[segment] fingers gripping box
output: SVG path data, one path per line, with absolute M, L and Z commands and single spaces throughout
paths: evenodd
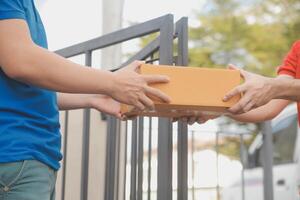
M 227 102 L 223 102 L 223 98 L 227 92 L 240 84 L 241 79 L 240 72 L 236 70 L 187 67 L 155 65 L 145 64 L 140 67 L 139 74 L 150 75 L 165 75 L 170 78 L 170 82 L 168 83 L 151 84 L 150 86 L 158 89 L 171 97 L 171 103 L 163 103 L 152 98 L 155 104 L 155 110 L 137 111 L 134 107 L 122 104 L 121 111 L 124 117 L 129 118 L 136 115 L 143 116 L 170 117 L 181 117 L 195 115 L 200 112 L 210 114 L 219 113 L 223 113 L 240 99 L 240 96 L 235 96 Z

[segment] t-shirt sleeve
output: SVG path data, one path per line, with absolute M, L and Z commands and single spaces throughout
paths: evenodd
M 296 75 L 297 68 L 298 58 L 299 60 L 298 55 L 300 51 L 300 41 L 298 41 L 294 43 L 291 49 L 284 59 L 282 65 L 278 67 L 278 72 L 277 70 L 278 75 L 289 75 L 294 77 L 295 79 Z
M 22 0 L 0 0 L 0 20 L 9 19 L 26 19 L 25 17 L 25 13 L 23 5 L 21 1 Z

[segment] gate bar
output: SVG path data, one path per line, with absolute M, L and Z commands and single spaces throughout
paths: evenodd
M 81 200 L 87 200 L 88 198 L 88 185 L 89 157 L 90 137 L 90 109 L 84 109 L 83 123 L 83 127 L 82 146 L 82 160 L 81 179 Z M 92 62 L 92 52 L 88 50 L 85 54 L 85 65 L 90 67 Z
M 157 196 L 157 200 L 172 200 L 172 148 L 173 144 L 172 137 L 172 125 L 170 120 L 166 118 L 160 118 L 158 124 L 158 169 Z M 160 64 L 173 65 L 173 33 L 174 31 L 173 16 L 169 15 L 165 20 L 163 25 L 161 29 L 160 40 L 160 44 L 159 55 L 160 57 L 159 62 Z
M 178 131 L 177 135 L 178 139 L 178 159 L 177 163 L 178 167 L 178 192 L 177 199 L 180 200 L 187 200 L 188 198 L 188 142 L 188 127 L 187 123 L 180 121 L 178 123 Z M 178 50 L 177 65 L 186 66 L 188 65 L 188 19 L 185 17 L 179 20 L 175 25 L 175 34 L 178 35 Z
M 263 123 L 263 132 L 262 130 L 263 136 L 263 155 L 264 159 L 262 163 L 263 165 L 263 171 L 264 189 L 264 200 L 272 200 L 274 199 L 273 186 L 273 143 L 272 130 L 271 123 L 272 122 L 268 121 Z

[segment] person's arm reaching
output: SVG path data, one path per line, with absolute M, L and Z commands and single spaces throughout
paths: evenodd
M 59 110 L 69 110 L 87 108 L 92 108 L 98 110 L 98 111 L 107 113 L 121 119 L 120 107 L 120 103 L 108 96 L 99 94 L 78 94 L 62 93 L 58 93 L 57 95 L 57 99 Z
M 300 80 L 297 80 L 296 77 L 298 67 L 299 59 L 300 45 L 300 41 L 296 41 L 293 45 L 291 49 L 286 56 L 278 70 L 279 77 L 274 78 L 270 78 L 251 73 L 231 65 L 230 68 L 240 71 L 242 76 L 245 80 L 243 84 L 235 88 L 231 91 L 224 97 L 224 101 L 227 101 L 234 96 L 243 93 L 241 100 L 235 105 L 228 110 L 234 114 L 240 114 L 244 113 L 261 106 L 265 105 L 273 99 L 281 99 L 293 101 L 300 101 Z
M 282 83 L 288 83 L 299 82 L 299 90 L 300 88 L 300 84 L 299 80 L 295 80 L 292 76 L 288 75 L 280 75 L 275 78 L 270 78 L 251 73 L 244 70 L 239 69 L 236 67 L 231 65 L 230 68 L 240 71 L 242 76 L 245 80 L 243 84 L 236 87 L 226 94 L 223 100 L 227 101 L 236 95 L 243 94 L 242 98 L 233 106 L 227 110 L 231 113 L 235 115 L 246 113 L 252 110 L 263 106 L 269 103 L 269 105 L 265 108 L 273 109 L 277 110 L 276 106 L 278 102 L 285 102 L 286 106 L 288 101 L 292 101 L 298 98 L 298 96 L 300 101 L 300 95 L 295 92 L 291 96 L 294 98 L 284 98 L 283 94 L 292 93 L 293 91 L 292 87 L 289 87 Z M 273 112 L 266 109 L 266 113 Z M 273 103 L 270 102 L 273 100 Z M 297 88 L 297 86 L 293 89 Z
M 59 110 L 63 111 L 66 110 L 71 110 L 87 108 L 92 108 L 91 103 L 91 98 L 93 95 L 97 96 L 94 94 L 81 94 L 63 93 L 57 93 L 57 103 Z M 103 96 L 102 94 L 101 96 Z
M 238 115 L 228 114 L 227 116 L 237 121 L 251 123 L 256 123 L 268 120 L 270 120 L 277 116 L 290 102 L 291 101 L 279 99 L 276 99 L 272 100 L 263 106 L 259 107 L 248 112 L 243 114 Z
M 252 123 L 256 123 L 264 121 L 273 119 L 275 117 L 291 102 L 287 100 L 276 99 L 269 102 L 269 103 L 265 105 L 252 110 L 246 113 L 236 115 L 229 113 L 223 114 L 237 121 L 241 122 Z M 222 115 L 211 115 L 201 114 L 203 115 L 199 115 L 196 117 L 189 117 L 181 118 L 180 120 L 187 122 L 190 124 L 197 122 L 200 124 L 207 122 L 208 120 L 217 118 L 221 116 Z M 177 120 L 179 119 L 174 119 Z
M 5 74 L 11 78 L 19 81 L 55 91 L 67 93 L 77 93 L 104 94 L 110 96 L 120 102 L 132 105 L 142 110 L 146 107 L 153 108 L 153 103 L 147 95 L 154 96 L 166 102 L 171 101 L 168 97 L 160 91 L 148 86 L 147 83 L 162 82 L 168 82 L 168 77 L 156 75 L 154 76 L 147 76 L 139 75 L 136 71 L 142 62 L 136 62 L 125 68 L 114 73 L 106 71 L 89 68 L 76 64 L 66 59 L 48 51 L 34 44 L 30 37 L 30 33 L 26 21 L 19 19 L 12 19 L 10 20 L 0 20 L 0 65 Z
M 296 79 L 291 80 L 289 79 L 275 79 L 273 85 L 275 93 L 274 98 L 277 99 L 285 99 L 298 102 L 300 101 L 300 80 Z

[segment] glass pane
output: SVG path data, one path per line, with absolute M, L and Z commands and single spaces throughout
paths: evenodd
M 285 118 L 274 126 L 272 134 L 273 134 L 273 151 L 274 165 L 284 164 L 293 162 L 294 151 L 295 147 L 295 143 L 297 136 L 297 128 L 298 126 L 297 122 L 297 118 L 296 114 Z M 260 151 L 255 153 L 255 160 L 256 166 L 262 166 L 262 147 L 258 150 Z
M 273 142 L 274 143 L 273 150 L 274 154 L 273 155 L 274 161 L 274 165 L 289 163 L 293 161 L 293 157 L 294 153 L 296 136 L 297 136 L 297 119 L 296 115 L 291 115 L 293 116 L 288 117 L 276 125 L 280 128 L 275 127 L 274 125 Z

